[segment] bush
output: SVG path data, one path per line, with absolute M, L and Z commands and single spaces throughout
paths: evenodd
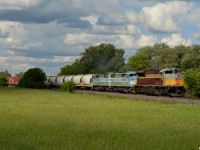
M 64 83 L 61 85 L 61 90 L 63 91 L 67 91 L 71 93 L 73 93 L 76 89 L 75 85 L 73 81 L 69 81 Z
M 6 77 L 0 77 L 0 86 L 8 86 L 7 79 Z
M 184 73 L 184 80 L 186 87 L 186 94 L 190 96 L 199 97 L 200 97 L 200 69 L 188 69 L 190 70 L 186 70 Z
M 20 81 L 18 86 L 20 87 L 29 88 L 40 89 L 45 87 L 44 81 L 45 81 L 46 76 L 42 69 L 38 68 L 32 68 L 30 69 L 24 73 L 24 74 L 21 80 Z

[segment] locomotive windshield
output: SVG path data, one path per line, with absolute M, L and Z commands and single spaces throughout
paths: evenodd
M 171 70 L 169 71 L 165 71 L 165 74 L 173 74 L 173 71 Z
M 181 72 L 181 70 L 179 69 L 175 69 L 174 72 L 176 74 Z

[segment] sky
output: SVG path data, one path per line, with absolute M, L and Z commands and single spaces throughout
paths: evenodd
M 117 48 L 121 48 L 125 50 L 124 56 L 126 60 L 135 53 L 138 48 L 145 46 L 151 46 L 157 43 L 165 43 L 172 47 L 182 44 L 187 46 L 195 44 L 200 44 L 200 0 L 183 0 L 179 1 L 173 0 L 89 0 L 0 0 L 0 71 L 8 70 L 13 76 L 16 73 L 27 71 L 29 68 L 38 67 L 42 68 L 47 75 L 55 75 L 60 72 L 60 68 L 68 64 L 72 64 L 77 58 L 80 58 L 80 53 L 90 46 L 96 46 L 102 43 L 111 43 Z

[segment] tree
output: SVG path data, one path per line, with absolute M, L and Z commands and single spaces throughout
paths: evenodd
M 184 73 L 184 81 L 186 85 L 186 93 L 191 96 L 200 97 L 200 69 L 188 69 L 190 70 L 186 70 Z
M 134 64 L 138 64 L 140 65 L 136 67 L 138 68 L 145 68 L 144 66 L 148 65 L 150 69 L 155 69 L 170 68 L 172 67 L 177 68 L 181 68 L 182 70 L 186 70 L 192 68 L 200 68 L 200 47 L 199 45 L 187 46 L 181 45 L 173 47 L 173 48 L 163 43 L 159 44 L 156 44 L 152 46 L 146 46 L 139 49 L 137 51 L 131 58 L 130 56 L 130 61 L 128 62 L 128 66 L 129 68 L 133 68 L 131 62 L 133 58 Z M 141 61 L 143 55 L 148 55 L 145 58 L 143 63 L 145 63 L 143 67 L 141 67 L 142 59 Z M 140 57 L 141 55 L 141 59 Z
M 0 77 L 10 77 L 11 75 L 6 69 L 4 72 L 0 72 Z
M 38 68 L 32 68 L 30 69 L 24 73 L 24 74 L 22 78 L 19 83 L 19 87 L 29 88 L 40 89 L 45 87 L 44 81 L 45 81 L 46 76 L 42 69 Z
M 60 75 L 73 75 L 82 74 L 83 73 L 85 69 L 84 70 L 84 65 L 79 62 L 81 61 L 77 60 L 76 59 L 75 63 L 71 64 L 72 65 L 67 65 L 61 68 L 61 70 L 59 74 Z
M 15 76 L 18 77 L 23 77 L 24 73 L 25 72 L 19 72 L 21 73 L 16 73 Z
M 128 64 L 129 70 L 135 70 L 133 71 L 144 70 L 149 69 L 149 62 L 148 55 L 144 53 L 137 53 L 137 54 L 132 56 L 132 57 L 129 58 Z
M 7 86 L 8 85 L 7 81 L 7 77 L 10 77 L 11 75 L 6 69 L 4 72 L 0 72 L 0 86 Z
M 65 67 L 61 68 L 61 70 L 59 74 L 63 75 L 78 74 L 97 73 L 105 73 L 109 71 L 117 71 L 124 65 L 124 61 L 125 61 L 123 57 L 124 53 L 124 50 L 122 49 L 117 49 L 111 44 L 101 43 L 103 44 L 101 44 L 97 46 L 90 46 L 88 49 L 87 47 L 83 53 L 81 53 L 81 58 L 76 60 L 76 62 L 71 65 L 66 65 Z
M 190 47 L 190 48 L 185 54 L 182 60 L 182 69 L 185 70 L 189 69 L 194 68 L 200 69 L 200 46 L 198 45 L 194 45 Z
M 7 78 L 5 77 L 0 77 L 0 86 L 8 86 Z
M 190 49 L 190 47 L 187 47 L 183 45 L 178 45 L 180 46 L 176 46 L 172 49 L 174 49 L 174 52 L 176 56 L 175 60 L 177 65 L 175 66 L 178 68 L 183 68 L 183 62 L 182 64 L 183 60 L 183 59 L 187 52 L 188 53 Z
M 124 52 L 124 50 L 122 49 L 116 49 L 115 54 L 110 60 L 110 62 L 109 60 L 103 70 L 105 71 L 103 72 L 115 72 L 119 71 L 119 68 L 123 67 L 125 65 L 125 61 L 124 63 L 125 59 L 123 58 Z

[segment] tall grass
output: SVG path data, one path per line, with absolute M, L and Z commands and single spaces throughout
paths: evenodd
M 119 149 L 158 150 L 165 149 L 184 150 L 199 149 L 200 145 L 200 106 L 194 105 L 172 104 L 163 104 L 155 102 L 150 102 L 117 97 L 80 94 L 73 94 L 55 91 L 41 90 L 33 90 L 9 88 L 4 89 L 0 87 L 0 150 L 51 150 L 90 149 L 92 150 L 97 149 L 101 150 Z

